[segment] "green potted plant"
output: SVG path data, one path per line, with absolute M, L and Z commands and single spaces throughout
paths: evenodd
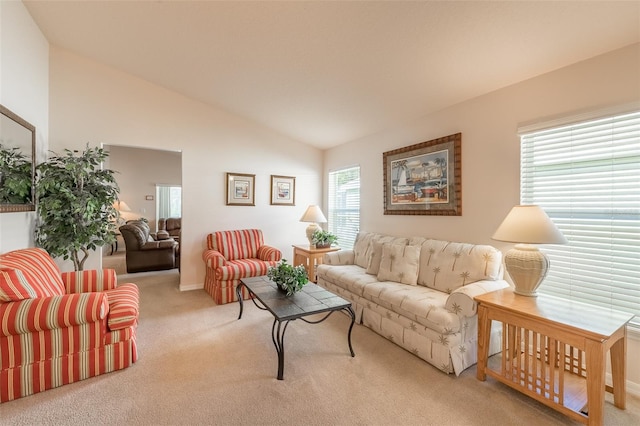
M 328 231 L 320 230 L 316 230 L 312 236 L 312 242 L 316 248 L 328 248 L 338 240 L 337 236 Z
M 32 162 L 17 148 L 4 147 L 0 142 L 0 203 L 17 204 L 31 203 L 32 183 Z
M 283 259 L 277 266 L 269 267 L 267 273 L 267 277 L 275 283 L 276 283 L 279 289 L 286 292 L 286 296 L 290 296 L 302 289 L 308 282 L 307 271 L 303 265 L 294 266 L 290 264 L 289 265 L 285 259 Z
M 35 231 L 35 243 L 53 256 L 72 260 L 75 271 L 82 270 L 90 251 L 104 245 L 109 245 L 115 241 L 117 212 L 113 204 L 118 198 L 119 189 L 112 170 L 101 169 L 101 164 L 109 154 L 100 148 L 89 148 L 88 143 L 86 148 L 82 153 L 66 150 L 64 155 L 53 154 L 49 159 L 36 167 L 37 173 L 36 187 L 38 220 Z

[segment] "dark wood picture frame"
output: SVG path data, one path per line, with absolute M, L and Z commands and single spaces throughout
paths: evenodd
M 226 205 L 233 206 L 255 206 L 255 174 L 230 173 L 226 172 Z
M 427 215 L 462 216 L 461 147 L 462 133 L 458 133 L 383 153 L 384 215 Z

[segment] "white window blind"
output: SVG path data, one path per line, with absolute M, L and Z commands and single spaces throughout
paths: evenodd
M 338 236 L 338 245 L 343 249 L 352 249 L 358 232 L 360 227 L 360 167 L 356 166 L 335 171 L 329 172 L 328 205 L 328 230 Z
M 521 134 L 521 204 L 540 204 L 570 242 L 565 245 L 549 245 L 542 248 L 551 261 L 550 271 L 538 291 L 635 314 L 635 322 L 640 324 L 640 111 L 637 111 Z

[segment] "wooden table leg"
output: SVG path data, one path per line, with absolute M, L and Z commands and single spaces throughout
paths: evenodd
M 606 352 L 605 345 L 601 342 L 587 339 L 585 347 L 586 359 L 587 383 L 588 421 L 588 425 L 602 425 L 604 420 L 605 380 L 605 358 Z
M 486 381 L 486 370 L 488 359 L 489 348 L 491 332 L 491 322 L 488 317 L 488 312 L 486 307 L 479 305 L 478 308 L 478 343 L 477 380 Z
M 624 327 L 624 332 L 623 337 L 618 339 L 610 348 L 612 378 L 614 401 L 615 406 L 621 409 L 626 409 L 626 351 L 626 327 Z

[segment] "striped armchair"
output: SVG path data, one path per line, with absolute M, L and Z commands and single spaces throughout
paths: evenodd
M 115 271 L 111 269 L 62 273 L 47 252 L 38 248 L 28 248 L 0 254 L 0 402 L 5 402 L 105 373 L 125 368 L 137 361 L 136 332 L 138 320 L 138 287 L 133 283 L 117 285 Z
M 203 253 L 203 259 L 206 265 L 205 288 L 218 305 L 237 301 L 236 288 L 241 278 L 265 275 L 269 266 L 275 266 L 282 257 L 282 253 L 277 249 L 264 244 L 262 231 L 258 229 L 246 229 L 240 230 L 220 231 L 207 235 L 207 248 Z M 248 298 L 248 293 L 244 287 L 242 295 L 244 299 Z

